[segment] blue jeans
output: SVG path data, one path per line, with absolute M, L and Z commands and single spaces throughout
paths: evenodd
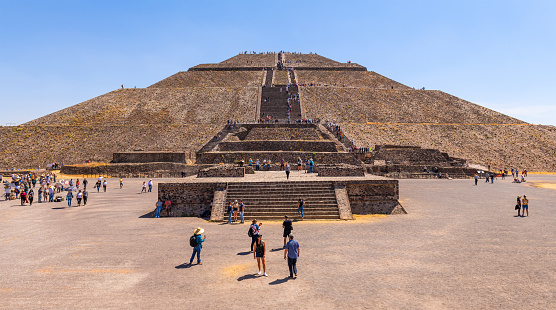
M 309 173 L 313 173 L 313 167 L 311 164 L 309 167 Z
M 53 194 L 49 194 L 49 202 L 53 202 L 53 200 L 54 194 L 52 193 Z
M 149 192 L 153 191 L 152 190 L 152 185 L 147 186 L 149 187 L 148 193 Z
M 228 223 L 231 224 L 231 222 L 233 211 L 230 210 L 229 212 Z
M 202 246 L 198 245 L 193 248 L 193 252 L 191 257 L 190 260 L 190 264 L 192 263 L 195 256 L 196 254 L 197 256 L 197 263 L 199 263 L 201 262 L 200 255 L 201 251 L 201 247 Z
M 305 207 L 299 207 L 298 210 L 298 215 L 301 215 L 303 218 L 304 216 L 303 208 Z
M 159 218 L 160 218 L 161 207 L 157 207 L 156 212 L 156 216 L 154 217 Z
M 71 207 L 72 198 L 68 198 L 67 200 L 68 204 L 68 207 Z
M 290 258 L 288 255 L 287 261 L 288 259 L 288 265 L 290 274 L 290 278 L 291 276 L 292 278 L 294 273 L 297 274 L 297 270 L 296 265 L 297 258 Z
M 251 250 L 252 251 L 253 251 L 253 247 L 256 242 L 258 238 L 258 233 L 257 235 L 253 235 L 252 237 Z
M 242 225 L 244 222 L 244 212 L 240 212 L 240 218 Z

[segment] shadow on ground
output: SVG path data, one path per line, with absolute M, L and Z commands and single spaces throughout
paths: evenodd
M 257 278 L 255 274 L 247 274 L 249 275 L 245 275 L 238 278 L 237 281 L 241 281 L 249 279 L 253 279 Z
M 194 264 L 184 263 L 182 264 L 174 267 L 177 269 L 186 269 L 190 268 L 194 266 L 196 266 L 199 264 Z
M 270 285 L 276 285 L 288 282 L 290 280 L 294 280 L 294 278 L 293 278 L 286 277 L 282 279 L 278 279 L 273 281 L 268 284 Z

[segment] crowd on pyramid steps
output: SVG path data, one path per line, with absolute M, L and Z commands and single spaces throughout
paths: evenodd
M 345 145 L 348 152 L 368 153 L 372 150 L 368 147 L 364 147 L 358 146 L 355 142 L 350 139 L 346 137 L 344 132 L 342 129 L 340 124 L 336 124 L 336 119 L 331 122 L 327 119 L 325 122 L 325 126 L 329 131 L 335 135 L 337 139 Z

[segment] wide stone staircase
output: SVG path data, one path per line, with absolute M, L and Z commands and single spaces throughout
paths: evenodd
M 290 219 L 302 219 L 297 213 L 298 200 L 301 198 L 304 202 L 304 219 L 340 219 L 339 211 L 334 188 L 332 182 L 316 182 L 288 181 L 286 182 L 264 182 L 242 183 L 228 183 L 226 199 L 225 221 L 228 217 L 227 203 L 236 200 L 242 200 L 246 207 L 244 215 L 246 221 L 254 219 L 261 220 L 272 220 L 283 219 L 284 215 L 288 215 Z

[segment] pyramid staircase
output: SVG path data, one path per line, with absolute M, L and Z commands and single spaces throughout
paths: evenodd
M 226 202 L 237 200 L 242 200 L 245 205 L 245 210 L 244 217 L 246 221 L 254 219 L 261 220 L 274 220 L 283 219 L 284 215 L 288 215 L 290 219 L 302 219 L 297 213 L 298 199 L 303 199 L 304 203 L 304 219 L 340 219 L 339 211 L 334 188 L 332 182 L 316 182 L 288 181 L 286 182 L 260 182 L 238 183 L 228 183 L 226 198 Z M 229 218 L 226 203 L 225 219 Z

